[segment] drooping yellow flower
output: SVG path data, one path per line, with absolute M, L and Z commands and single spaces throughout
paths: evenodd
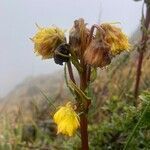
M 129 50 L 130 49 L 130 45 L 128 39 L 128 37 L 123 33 L 121 29 L 113 25 L 106 23 L 102 24 L 99 26 L 105 31 L 105 35 L 104 40 L 109 44 L 111 48 L 110 49 L 110 53 L 114 56 L 121 53 L 121 52 L 125 50 Z
M 33 38 L 30 39 L 34 42 L 34 51 L 37 55 L 41 55 L 42 57 L 42 59 L 46 59 L 51 58 L 53 57 L 54 51 L 59 45 L 65 42 L 65 37 L 64 32 L 60 29 L 56 27 L 43 28 L 39 27 L 38 28 L 39 30 L 38 31 Z
M 77 128 L 79 128 L 80 124 L 79 123 L 79 117 L 75 111 L 74 110 L 70 102 L 68 102 L 65 106 L 61 106 L 56 113 L 55 113 L 53 118 L 55 123 L 57 124 L 57 134 L 60 133 L 71 136 L 73 136 Z

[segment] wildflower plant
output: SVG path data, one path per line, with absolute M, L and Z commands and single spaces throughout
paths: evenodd
M 67 86 L 70 90 L 73 96 L 73 101 L 68 103 L 64 106 L 60 106 L 55 113 L 53 117 L 54 121 L 57 125 L 58 129 L 57 133 L 61 133 L 69 136 L 73 136 L 78 128 L 80 128 L 82 145 L 82 149 L 88 150 L 88 130 L 87 132 L 88 122 L 87 118 L 88 114 L 88 111 L 92 102 L 92 98 L 88 96 L 88 89 L 90 85 L 96 78 L 92 78 L 92 70 L 97 71 L 97 68 L 103 68 L 109 65 L 112 59 L 122 52 L 130 49 L 130 45 L 128 41 L 128 37 L 124 34 L 120 28 L 113 24 L 103 23 L 105 24 L 95 25 L 91 26 L 91 28 L 87 28 L 87 24 L 85 23 L 83 17 L 79 19 L 74 21 L 74 24 L 69 33 L 69 41 L 67 42 L 64 32 L 62 29 L 55 27 L 44 28 L 38 27 L 38 31 L 32 39 L 34 46 L 34 52 L 39 55 L 44 59 L 48 59 L 53 58 L 55 63 L 61 65 L 65 64 L 64 70 Z M 81 82 L 77 83 L 74 77 L 74 71 L 72 68 L 72 64 L 78 72 L 80 81 Z M 69 74 L 70 79 L 67 78 Z

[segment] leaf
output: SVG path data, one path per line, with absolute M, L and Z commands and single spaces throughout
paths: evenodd
M 83 102 L 86 101 L 90 100 L 90 97 L 86 96 L 86 94 L 75 84 L 70 80 L 68 84 L 69 87 L 76 92 L 77 92 L 78 95 Z
M 143 124 L 148 125 L 150 125 L 150 106 L 148 106 L 147 110 L 144 115 L 143 120 Z M 142 101 L 143 99 L 144 104 L 149 105 L 150 101 L 150 93 L 146 92 L 143 93 L 143 94 L 139 96 Z
M 97 77 L 97 68 L 92 68 L 91 73 L 90 81 L 93 82 L 94 82 Z
M 143 102 L 148 103 L 150 102 L 150 93 L 148 92 L 143 92 L 139 97 Z
M 144 100 L 148 100 L 148 101 L 145 107 L 144 108 L 144 109 L 137 123 L 129 136 L 125 145 L 123 149 L 123 150 L 127 150 L 127 149 L 129 146 L 132 140 L 136 133 L 139 129 L 142 123 L 144 123 L 144 122 L 147 117 L 147 114 L 149 117 L 149 113 L 148 113 L 150 109 L 150 93 L 146 92 L 148 93 L 144 93 L 146 94 L 139 96 Z
M 55 101 L 51 98 L 48 98 L 44 92 L 40 89 L 38 88 L 41 93 L 45 98 L 47 101 L 49 105 L 49 106 L 53 106 L 53 107 L 56 111 L 56 108 L 53 103 Z

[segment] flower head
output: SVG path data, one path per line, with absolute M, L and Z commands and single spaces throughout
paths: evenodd
M 109 55 L 109 50 L 110 48 L 108 44 L 103 41 L 99 41 L 95 39 L 93 40 L 92 40 L 85 52 L 84 55 L 85 62 L 90 65 L 94 67 L 103 67 L 109 64 L 110 64 L 111 60 L 111 59 Z
M 101 24 L 100 27 L 105 31 L 105 35 L 104 39 L 110 46 L 111 47 L 110 50 L 111 55 L 115 56 L 116 55 L 121 53 L 122 51 L 130 49 L 130 45 L 128 39 L 128 37 L 123 33 L 121 29 L 113 25 L 107 24 L 109 23 L 103 23 L 105 24 Z M 98 37 L 98 33 L 97 31 L 97 35 Z
M 79 117 L 74 110 L 70 102 L 68 103 L 64 106 L 60 107 L 56 113 L 55 113 L 53 118 L 55 123 L 57 124 L 58 128 L 57 134 L 58 133 L 60 133 L 71 136 L 74 135 L 75 132 L 78 127 L 79 129 L 80 124 L 79 123 Z
M 54 53 L 54 51 L 60 44 L 65 42 L 65 37 L 64 32 L 60 29 L 56 27 L 44 28 L 42 28 L 38 27 L 39 30 L 31 40 L 34 42 L 34 51 L 37 55 L 41 55 L 43 59 L 45 59 L 52 58 Z
M 74 25 L 70 31 L 69 36 L 69 43 L 72 47 L 77 53 L 78 55 L 81 51 L 85 50 L 85 49 L 87 45 L 89 34 L 89 29 L 86 28 L 86 25 L 83 18 L 81 18 L 79 19 L 74 21 Z

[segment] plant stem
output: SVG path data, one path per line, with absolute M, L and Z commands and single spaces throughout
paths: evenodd
M 90 34 L 88 42 L 88 46 L 91 42 L 93 37 L 94 31 L 96 28 L 101 34 L 101 36 L 104 36 L 105 32 L 101 27 L 95 24 L 91 27 L 90 32 Z M 87 80 L 87 84 L 89 84 L 90 80 L 91 72 L 91 67 L 89 64 L 87 67 L 87 77 L 86 75 Z
M 88 122 L 86 113 L 88 112 L 88 108 L 90 104 L 90 101 L 83 105 L 84 112 L 81 116 L 80 114 L 80 126 L 81 136 L 82 146 L 82 150 L 89 150 L 88 141 Z M 80 88 L 84 93 L 87 87 L 89 82 L 90 82 L 91 68 L 91 67 L 86 65 L 84 61 L 83 55 L 81 55 L 80 62 L 81 66 L 83 70 L 81 74 L 80 75 Z M 104 34 L 104 32 L 98 25 L 94 25 L 91 27 L 89 39 L 88 42 L 89 45 L 92 40 L 95 27 L 96 28 L 103 34 Z
M 80 115 L 80 128 L 81 136 L 82 150 L 89 150 L 88 141 L 88 129 L 87 131 L 88 127 L 88 124 L 87 117 L 86 113 L 88 108 L 86 107 L 88 107 L 87 104 L 83 104 L 83 105 L 81 109 L 83 109 L 84 113 Z M 83 68 L 83 72 L 80 74 L 80 88 L 84 93 L 87 87 L 87 66 L 84 61 L 83 56 L 80 60 L 81 66 Z
M 89 150 L 88 141 L 88 130 L 87 132 L 88 124 L 87 117 L 85 113 L 84 113 L 80 115 L 80 128 L 81 136 L 82 146 L 82 150 Z
M 102 37 L 105 35 L 105 31 L 99 26 L 95 24 L 91 27 L 90 34 L 89 43 L 91 42 L 93 35 L 95 27 L 99 32 L 100 32 Z
M 137 69 L 136 78 L 135 89 L 134 94 L 136 100 L 137 98 L 139 93 L 139 86 L 141 75 L 142 65 L 144 52 L 146 48 L 146 43 L 148 39 L 147 33 L 148 32 L 143 31 L 141 42 L 142 43 L 141 48 L 139 52 L 138 64 Z M 150 8 L 148 4 L 147 3 L 146 18 L 144 20 L 144 29 L 146 29 L 146 31 L 148 30 L 150 22 Z M 137 105 L 137 100 L 135 101 L 135 105 Z
M 89 150 L 88 145 L 88 139 L 87 124 L 87 117 L 85 113 L 84 113 L 80 115 L 80 124 L 81 138 L 82 146 L 82 150 Z M 86 65 L 84 65 L 84 63 L 83 58 L 81 62 L 83 70 L 83 71 L 80 75 L 80 87 L 83 92 L 84 92 L 87 86 L 86 77 Z M 70 78 L 72 81 L 72 82 L 76 84 L 75 81 L 72 68 L 70 61 L 66 63 L 68 64 L 67 65 Z
M 123 150 L 127 150 L 128 147 L 132 140 L 132 139 L 134 136 L 141 123 L 143 119 L 145 114 L 149 108 L 150 104 L 150 101 L 145 108 L 140 118 L 135 126 L 128 139 L 126 145 L 125 145 Z
M 70 61 L 68 61 L 67 64 L 69 74 L 70 78 L 74 84 L 75 82 L 76 84 L 74 77 L 72 67 Z
M 81 138 L 82 146 L 82 150 L 87 150 L 89 149 L 88 144 L 88 130 L 87 132 L 88 124 L 87 117 L 85 113 L 84 112 L 81 116 L 80 114 L 80 126 Z M 85 91 L 87 84 L 86 76 L 86 72 L 85 68 L 86 69 L 84 65 L 83 68 L 84 66 L 83 72 L 80 76 L 80 87 L 83 92 Z M 86 109 L 85 107 L 84 110 Z

